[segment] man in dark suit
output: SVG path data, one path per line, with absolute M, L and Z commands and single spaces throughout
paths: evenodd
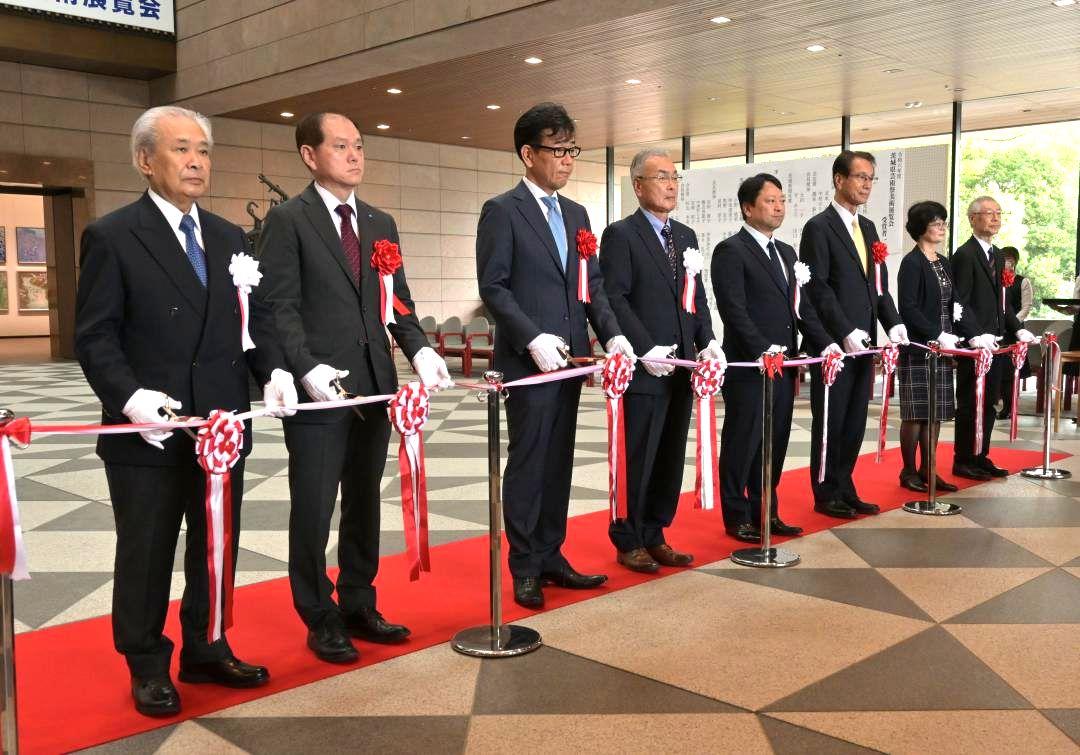
M 1001 207 L 992 197 L 984 196 L 974 200 L 968 208 L 968 217 L 973 234 L 951 257 L 957 296 L 972 316 L 957 322 L 957 330 L 975 348 L 995 349 L 1000 338 L 1031 343 L 1035 338 L 1019 321 L 1007 296 L 1003 298 L 1001 276 L 1005 266 L 1004 256 L 991 242 L 1001 227 Z M 985 381 L 982 447 L 974 449 L 975 429 L 975 359 L 957 359 L 957 372 L 954 459 L 953 475 L 981 481 L 1006 476 L 1009 471 L 995 465 L 988 456 L 995 416 L 994 405 L 1000 396 L 1004 372 L 1012 370 L 1009 354 L 995 355 Z
M 579 229 L 590 229 L 586 208 L 557 193 L 569 180 L 579 148 L 574 142 L 575 125 L 562 106 L 542 102 L 522 114 L 514 128 L 515 148 L 525 167 L 525 177 L 513 190 L 486 201 L 477 228 L 477 267 L 480 296 L 495 319 L 494 363 L 507 381 L 567 366 L 566 353 L 580 357 L 590 354 L 587 320 L 610 352 L 617 351 L 635 359 L 633 349 L 621 332 L 604 290 L 601 271 L 595 256 L 588 261 L 590 304 L 578 299 L 578 264 L 575 240 Z M 527 607 L 543 606 L 542 579 L 573 590 L 598 587 L 607 576 L 579 574 L 560 552 L 565 539 L 581 379 L 574 379 L 512 389 L 506 404 L 509 445 L 503 487 L 510 564 L 516 602 Z
M 362 137 L 352 119 L 328 112 L 303 117 L 296 129 L 296 147 L 315 180 L 303 192 L 269 211 L 258 245 L 266 274 L 258 293 L 271 311 L 287 365 L 300 377 L 304 399 L 321 402 L 340 398 L 336 386 L 357 395 L 393 394 L 399 386 L 386 332 L 387 328 L 426 386 L 433 388 L 451 385 L 444 361 L 430 348 L 416 316 L 402 265 L 393 274 L 393 295 L 402 305 L 385 329 L 380 312 L 380 271 L 373 268 L 372 252 L 377 241 L 400 242 L 393 218 L 354 197 L 364 170 Z M 359 656 L 348 635 L 379 643 L 403 642 L 410 633 L 406 627 L 386 622 L 376 608 L 375 578 L 379 565 L 380 487 L 391 429 L 386 408 L 382 403 L 316 412 L 301 412 L 284 423 L 290 487 L 289 574 L 295 608 L 309 630 L 307 644 L 321 661 L 350 664 Z M 336 604 L 331 596 L 334 586 L 326 575 L 326 551 L 331 519 L 339 486 L 341 491 Z
M 858 208 L 867 202 L 875 179 L 875 158 L 869 153 L 844 150 L 835 160 L 832 168 L 835 196 L 829 207 L 806 222 L 800 244 L 800 259 L 810 267 L 813 274 L 807 290 L 830 342 L 839 342 L 848 354 L 876 342 L 876 322 L 888 329 L 888 339 L 895 343 L 907 343 L 907 334 L 888 288 L 888 276 L 885 262 L 880 263 L 880 294 L 876 280 L 872 248 L 879 239 L 874 223 L 858 213 Z M 859 500 L 852 478 L 865 432 L 868 404 L 872 394 L 874 363 L 870 356 L 847 360 L 830 391 L 829 417 L 824 417 L 824 388 L 819 364 L 811 368 L 812 445 L 811 450 L 811 479 L 816 511 L 838 518 L 854 518 L 859 514 L 877 514 L 879 506 Z M 820 444 L 826 421 L 829 441 L 827 460 L 820 459 Z M 827 346 L 811 337 L 807 340 L 815 352 Z M 819 467 L 825 463 L 825 481 L 818 483 Z
M 843 352 L 824 331 L 807 296 L 802 294 L 796 313 L 796 256 L 793 248 L 773 236 L 786 216 L 786 201 L 779 178 L 762 173 L 742 181 L 737 196 L 744 219 L 743 229 L 718 244 L 712 256 L 712 278 L 718 311 L 724 324 L 724 349 L 736 361 L 757 361 L 765 351 L 783 351 L 787 359 L 797 354 L 797 331 L 801 331 L 809 342 L 826 345 L 821 355 Z M 762 463 L 762 378 L 758 372 L 742 369 L 728 372 L 723 387 L 725 414 L 721 433 L 720 462 L 722 508 L 727 534 L 746 542 L 761 542 Z M 784 523 L 779 517 L 776 491 L 784 465 L 792 420 L 796 369 L 785 369 L 782 378 L 774 379 L 772 442 L 772 493 L 771 532 L 781 535 L 798 535 L 803 529 Z
M 277 368 L 281 362 L 272 339 L 264 337 L 268 320 L 260 307 L 253 307 L 251 321 L 258 347 L 244 354 L 236 288 L 229 272 L 231 257 L 246 248 L 241 228 L 196 206 L 209 184 L 211 128 L 204 116 L 178 107 L 147 110 L 135 123 L 132 134 L 133 162 L 150 187 L 138 200 L 89 224 L 83 234 L 81 271 L 77 297 L 75 349 L 88 382 L 103 404 L 103 424 L 160 423 L 172 409 L 204 417 L 216 409 L 248 411 L 248 367 L 265 383 L 264 398 L 280 417 L 296 400 L 291 375 Z M 180 712 L 180 699 L 168 673 L 174 643 L 162 634 L 168 608 L 174 554 L 182 520 L 186 517 L 185 588 L 180 611 L 183 641 L 180 660 L 180 680 L 192 683 L 215 683 L 230 687 L 256 687 L 269 681 L 268 669 L 238 661 L 224 636 L 208 644 L 210 579 L 207 568 L 205 500 L 206 481 L 189 435 L 148 429 L 140 434 L 100 435 L 96 451 L 104 462 L 117 532 L 112 614 L 114 645 L 128 662 L 136 710 L 147 716 L 168 716 Z M 241 457 L 231 471 L 233 564 L 238 550 L 244 462 Z M 251 451 L 251 422 L 246 422 L 242 458 Z
M 695 314 L 686 311 L 682 299 L 685 274 L 684 251 L 699 256 L 695 231 L 669 217 L 677 202 L 679 175 L 666 151 L 654 149 L 638 152 L 629 169 L 640 209 L 605 229 L 600 248 L 600 260 L 609 301 L 617 319 L 636 352 L 645 356 L 693 359 L 698 356 L 726 361 L 719 343 L 715 343 L 700 269 L 696 270 Z M 609 524 L 609 535 L 617 551 L 617 562 L 633 571 L 653 573 L 663 566 L 687 566 L 694 560 L 691 554 L 678 552 L 666 543 L 664 531 L 672 522 L 677 508 L 683 473 L 692 402 L 689 372 L 666 365 L 641 362 L 625 395 L 626 448 L 629 464 L 627 484 L 627 517 Z

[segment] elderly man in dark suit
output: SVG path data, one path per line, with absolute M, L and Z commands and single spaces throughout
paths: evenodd
M 875 158 L 870 153 L 845 150 L 835 159 L 832 170 L 835 195 L 829 206 L 806 222 L 800 242 L 800 259 L 811 268 L 812 276 L 807 290 L 830 341 L 839 343 L 848 354 L 875 342 L 876 322 L 887 328 L 890 342 L 908 343 L 906 326 L 901 322 L 888 286 L 887 267 L 882 261 L 876 275 L 872 246 L 880 239 L 872 221 L 857 212 L 868 201 L 875 179 Z M 852 478 L 864 435 L 874 367 L 871 356 L 847 360 L 830 391 L 829 417 L 824 417 L 824 388 L 819 364 L 811 368 L 812 447 L 811 452 L 811 479 L 816 511 L 837 518 L 854 518 L 859 514 L 878 514 L 879 506 L 859 499 Z M 829 443 L 827 459 L 820 459 L 821 437 L 827 421 Z M 814 351 L 822 350 L 827 344 L 810 337 L 808 341 Z M 818 482 L 820 465 L 825 464 L 824 482 Z
M 231 257 L 246 248 L 242 229 L 195 204 L 208 188 L 212 142 L 210 123 L 202 115 L 175 106 L 147 110 L 135 123 L 132 134 L 133 163 L 149 185 L 140 199 L 91 223 L 84 232 L 76 314 L 75 350 L 88 381 L 103 404 L 103 424 L 161 423 L 170 409 L 205 417 L 214 409 L 248 410 L 248 367 L 264 382 L 264 400 L 281 417 L 297 400 L 291 375 L 277 368 L 281 363 L 264 311 L 255 304 L 251 319 L 257 348 L 244 352 L 236 288 L 230 273 Z M 135 709 L 147 716 L 167 716 L 180 712 L 180 699 L 169 674 L 173 642 L 162 634 L 168 607 L 174 554 L 182 520 L 186 518 L 185 587 L 180 613 L 183 639 L 179 679 L 191 683 L 215 683 L 230 687 L 256 687 L 269 681 L 268 669 L 238 661 L 224 636 L 208 643 L 210 579 L 207 569 L 205 499 L 206 476 L 198 465 L 193 442 L 187 435 L 149 429 L 140 434 L 102 435 L 96 449 L 104 462 L 117 532 L 112 621 L 115 646 L 129 665 Z M 238 549 L 244 461 L 241 457 L 231 473 L 233 564 Z M 250 421 L 245 426 L 242 458 L 251 451 Z
M 271 311 L 287 365 L 300 378 L 304 399 L 325 401 L 339 398 L 338 385 L 350 394 L 391 394 L 399 388 L 386 330 L 394 337 L 425 385 L 434 389 L 451 385 L 444 361 L 431 349 L 418 322 L 402 265 L 393 272 L 393 297 L 399 304 L 393 322 L 384 328 L 380 303 L 381 272 L 373 266 L 376 242 L 400 243 L 396 226 L 391 216 L 357 199 L 353 193 L 362 180 L 364 163 L 362 137 L 351 118 L 334 113 L 317 113 L 303 117 L 296 129 L 297 148 L 314 181 L 303 192 L 269 211 L 259 243 L 260 258 L 267 272 L 258 294 Z M 379 566 L 380 490 L 391 430 L 385 404 L 369 404 L 357 408 L 299 413 L 284 423 L 290 486 L 289 573 L 295 608 L 309 630 L 307 644 L 319 659 L 334 663 L 352 663 L 359 655 L 349 636 L 379 643 L 402 643 L 410 633 L 406 627 L 386 622 L 378 611 L 373 583 Z M 331 596 L 335 586 L 327 577 L 325 552 L 339 484 L 341 493 L 336 604 Z
M 983 196 L 974 200 L 967 210 L 973 235 L 955 251 L 950 260 L 955 278 L 957 299 L 966 303 L 971 317 L 957 323 L 957 330 L 975 348 L 996 348 L 998 340 L 1014 335 L 1018 341 L 1031 343 L 1035 335 L 1023 328 L 1002 288 L 1001 276 L 1005 266 L 1004 257 L 991 241 L 1000 229 L 1002 213 L 1000 205 L 991 197 Z M 953 475 L 981 481 L 1008 475 L 1008 471 L 995 465 L 989 457 L 990 439 L 995 417 L 994 406 L 1000 395 L 1004 372 L 1012 369 L 1009 354 L 995 355 L 985 381 L 982 446 L 975 450 L 975 365 L 972 359 L 957 359 L 955 435 Z
M 730 357 L 738 361 L 757 361 L 765 351 L 783 351 L 789 359 L 797 353 L 797 333 L 802 332 L 807 341 L 826 345 L 820 355 L 843 352 L 825 333 L 807 296 L 802 295 L 796 311 L 796 290 L 803 282 L 796 273 L 797 261 L 794 248 L 774 237 L 786 216 L 786 201 L 779 178 L 762 172 L 741 182 L 737 196 L 745 223 L 738 233 L 718 243 L 712 258 L 712 278 L 718 311 L 724 324 L 724 344 Z M 722 389 L 725 407 L 720 454 L 721 502 L 727 534 L 744 542 L 761 542 L 762 461 L 762 377 L 753 370 L 734 370 L 727 375 Z M 774 383 L 773 403 L 771 532 L 781 535 L 799 535 L 803 529 L 785 523 L 779 518 L 776 491 L 785 460 L 792 420 L 796 371 L 788 368 Z
M 714 339 L 701 273 L 697 237 L 692 229 L 668 217 L 677 202 L 679 176 L 667 152 L 653 149 L 638 152 L 629 168 L 640 209 L 605 228 L 599 254 L 611 308 L 636 352 L 645 356 L 693 359 L 698 356 L 726 361 L 721 347 Z M 692 400 L 688 371 L 643 361 L 630 383 L 625 399 L 626 445 L 629 464 L 627 486 L 627 517 L 609 524 L 609 535 L 617 551 L 617 561 L 632 571 L 655 573 L 661 566 L 687 566 L 694 560 L 691 554 L 679 552 L 666 543 L 664 530 L 673 522 L 682 481 Z M 687 311 L 682 300 L 685 275 L 684 252 L 697 260 L 694 314 Z
M 515 148 L 525 167 L 525 177 L 513 190 L 486 201 L 477 228 L 477 271 L 481 298 L 495 319 L 494 365 L 510 381 L 539 371 L 551 372 L 567 365 L 566 354 L 582 357 L 590 353 L 587 321 L 591 323 L 609 352 L 620 352 L 634 360 L 633 348 L 622 334 L 605 294 L 600 266 L 594 256 L 587 261 L 589 304 L 578 299 L 577 231 L 590 228 L 586 208 L 558 193 L 569 180 L 579 148 L 574 142 L 575 125 L 562 106 L 541 102 L 520 116 L 514 130 Z M 578 405 L 582 380 L 574 379 L 512 389 L 506 404 L 509 444 L 503 489 L 510 564 L 516 602 L 527 607 L 543 606 L 542 580 L 570 589 L 597 588 L 607 576 L 578 574 L 560 551 L 565 539 Z

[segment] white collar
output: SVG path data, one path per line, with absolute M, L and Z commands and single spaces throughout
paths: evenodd
M 833 200 L 831 203 L 832 207 L 836 210 L 844 224 L 850 232 L 853 223 L 858 214 L 858 213 L 852 213 L 845 207 L 839 204 L 837 201 Z
M 353 217 L 355 220 L 357 213 L 356 201 L 354 192 L 350 192 L 347 198 L 344 202 L 340 200 L 316 181 L 313 184 L 316 191 L 324 203 L 333 218 L 338 219 L 340 218 L 335 209 L 342 204 L 347 204 L 352 210 Z
M 767 236 L 751 226 L 747 223 L 743 222 L 743 227 L 757 242 L 766 253 L 768 252 L 767 246 L 770 241 L 773 241 L 773 238 Z
M 523 176 L 523 181 L 530 192 L 539 202 L 544 203 L 544 197 L 555 197 L 558 202 L 558 195 L 556 191 L 549 194 L 528 178 L 527 176 Z
M 985 254 L 989 254 L 990 250 L 992 247 L 992 243 L 984 240 L 976 236 L 973 236 L 980 246 Z
M 180 223 L 185 213 L 173 204 L 159 195 L 153 189 L 147 188 L 148 195 L 164 216 L 166 221 L 174 232 L 180 232 Z M 195 224 L 195 228 L 197 232 L 201 232 L 201 225 L 197 205 L 193 203 L 191 209 L 187 214 L 191 216 Z

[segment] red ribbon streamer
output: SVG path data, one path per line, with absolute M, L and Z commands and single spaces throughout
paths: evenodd
M 625 424 L 622 397 L 629 385 L 633 370 L 633 366 L 628 357 L 620 353 L 615 353 L 608 357 L 601 372 L 601 384 L 607 400 L 609 484 L 609 506 L 612 521 L 626 518 L 628 513 L 627 492 L 627 468 L 625 434 Z
M 1010 441 L 1015 441 L 1018 436 L 1018 431 L 1020 372 L 1027 359 L 1028 343 L 1018 342 L 1012 345 L 1010 355 L 1014 369 L 1014 376 L 1012 389 L 1010 431 Z
M 881 463 L 886 442 L 887 428 L 887 421 L 890 399 L 890 389 L 892 382 L 892 377 L 896 369 L 899 353 L 898 345 L 890 343 L 881 349 L 882 399 L 882 407 L 879 422 L 878 442 L 875 463 Z
M 823 428 L 821 444 L 818 483 L 824 482 L 825 475 L 828 441 L 828 433 L 829 401 L 831 389 L 842 366 L 843 355 L 835 352 L 828 352 L 821 366 L 823 383 L 825 387 L 824 393 Z
M 430 572 L 428 505 L 426 483 L 426 469 L 422 430 L 430 415 L 430 396 L 428 391 L 420 382 L 414 381 L 403 386 L 389 403 L 389 413 L 391 421 L 400 436 L 398 456 L 401 490 L 403 522 L 410 582 L 418 580 L 421 572 Z
M 691 374 L 691 386 L 697 398 L 697 442 L 695 496 L 695 509 L 714 510 L 719 494 L 719 474 L 716 445 L 715 397 L 723 385 L 725 372 L 720 360 L 701 360 Z
M 11 443 L 24 447 L 29 445 L 31 436 L 31 424 L 28 418 L 18 418 L 0 426 L 0 499 L 0 574 L 11 576 L 15 580 L 29 579 L 25 545 L 23 539 L 15 483 L 15 475 L 10 450 Z
M 984 428 L 984 412 L 985 378 L 992 364 L 993 355 L 989 349 L 979 349 L 975 359 L 976 382 L 975 387 L 975 429 L 973 454 L 978 456 L 981 452 Z
M 696 276 L 687 271 L 684 277 L 684 284 L 682 298 L 683 307 L 685 311 L 691 314 L 697 314 L 695 297 L 696 291 Z

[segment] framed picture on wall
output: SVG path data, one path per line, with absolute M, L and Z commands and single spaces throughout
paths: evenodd
M 17 261 L 20 264 L 46 264 L 45 228 L 16 227 Z
M 47 273 L 44 271 L 18 271 L 17 276 L 17 286 L 18 310 L 20 314 L 48 314 Z
M 6 264 L 6 227 L 0 225 L 0 265 Z
M 7 276 L 5 272 L 0 271 L 0 315 L 6 315 L 9 309 L 8 296 Z

